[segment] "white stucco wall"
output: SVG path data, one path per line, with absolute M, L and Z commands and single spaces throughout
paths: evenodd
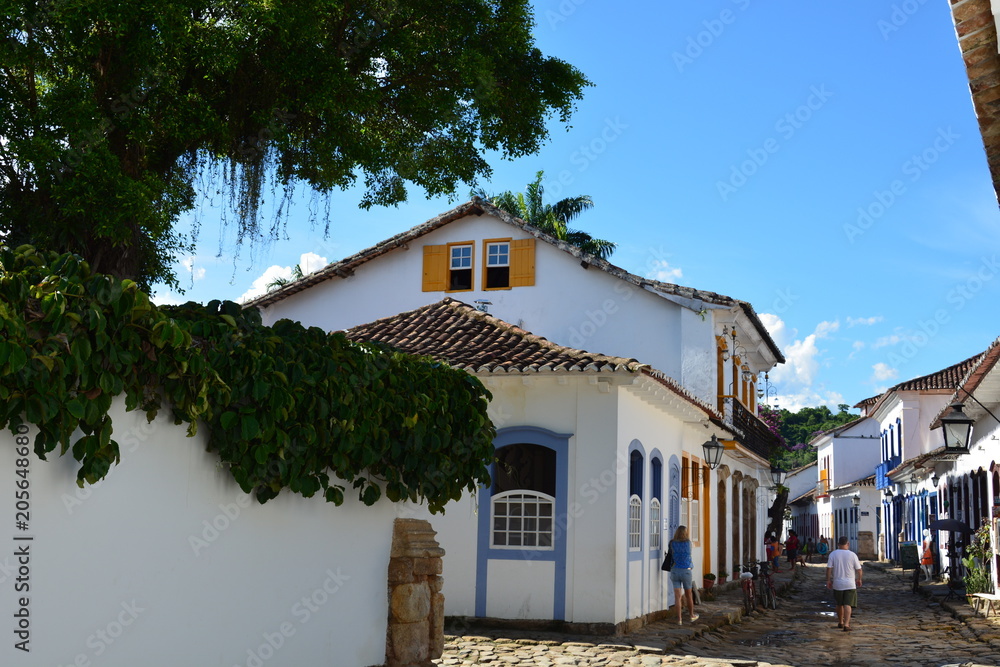
M 29 653 L 14 648 L 18 639 L 8 630 L 0 651 L 0 664 L 23 667 L 63 665 L 113 667 L 193 665 L 227 667 L 258 664 L 293 667 L 322 664 L 354 666 L 383 663 L 387 617 L 387 571 L 395 507 L 389 502 L 366 508 L 351 497 L 340 507 L 286 493 L 262 506 L 244 495 L 200 437 L 186 438 L 185 429 L 162 417 L 149 425 L 140 413 L 125 414 L 117 403 L 114 434 L 122 446 L 121 462 L 101 484 L 80 490 L 75 484 L 76 462 L 68 457 L 40 461 L 31 453 L 28 463 L 30 507 L 26 530 L 18 530 L 14 494 L 19 458 L 9 431 L 0 436 L 0 476 L 7 518 L 0 561 L 0 614 L 10 622 L 21 609 L 28 608 Z M 29 553 L 19 564 L 16 550 L 26 548 Z
M 480 298 L 491 301 L 490 314 L 561 344 L 578 349 L 638 359 L 677 379 L 691 382 L 691 388 L 707 400 L 714 400 L 714 361 L 705 367 L 701 362 L 715 358 L 711 316 L 702 319 L 698 314 L 593 267 L 582 269 L 579 259 L 543 241 L 536 241 L 535 286 L 502 290 L 450 292 L 422 292 L 423 246 L 472 241 L 475 249 L 474 286 L 481 288 L 482 240 L 500 238 L 530 238 L 524 232 L 488 215 L 465 217 L 418 238 L 405 247 L 397 249 L 357 267 L 352 277 L 326 281 L 262 309 L 266 325 L 284 317 L 329 330 L 345 329 L 427 305 L 448 296 L 471 305 Z

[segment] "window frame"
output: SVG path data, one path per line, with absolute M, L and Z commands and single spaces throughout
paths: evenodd
M 632 494 L 629 499 L 628 530 L 628 550 L 631 552 L 638 552 L 642 550 L 642 527 L 643 523 L 642 514 L 642 500 L 638 495 Z
M 466 292 L 475 290 L 475 242 L 471 240 L 467 241 L 447 243 L 447 259 L 446 267 L 447 273 L 446 277 L 445 292 Z M 453 249 L 460 247 L 469 247 L 469 259 L 470 265 L 468 269 L 463 268 L 459 269 L 455 269 L 452 265 L 453 259 Z M 456 270 L 469 271 L 469 287 L 461 289 L 452 289 L 452 272 Z
M 512 289 L 513 254 L 512 256 L 513 248 L 512 238 L 497 238 L 493 239 L 484 239 L 482 242 L 483 263 L 482 268 L 482 291 L 508 290 Z M 489 250 L 491 245 L 499 245 L 506 244 L 506 251 L 507 263 L 503 265 L 490 266 L 489 262 Z M 489 286 L 488 273 L 490 268 L 507 268 L 507 284 L 504 286 Z
M 528 489 L 512 489 L 491 496 L 490 505 L 490 517 L 489 540 L 491 549 L 505 550 L 553 551 L 555 547 L 556 500 L 554 496 Z M 498 533 L 497 524 L 497 519 L 502 518 L 509 520 L 517 515 L 505 514 L 500 518 L 497 514 L 497 503 L 501 502 L 510 505 L 514 496 L 518 497 L 523 506 L 527 500 L 539 507 L 539 512 L 533 515 L 519 514 L 522 522 L 527 518 L 535 518 L 538 522 L 534 530 L 530 531 L 523 526 L 516 531 L 511 531 L 509 525 L 502 532 L 508 537 L 514 533 L 519 534 L 522 544 L 517 545 L 508 544 L 496 544 L 496 538 Z M 546 532 L 541 529 L 539 525 L 544 518 L 550 522 L 547 532 L 548 538 L 548 545 L 539 545 L 540 539 L 535 539 L 536 545 L 523 545 L 525 535 L 531 534 L 539 538 Z M 542 515 L 540 509 L 543 503 L 549 505 L 549 515 Z

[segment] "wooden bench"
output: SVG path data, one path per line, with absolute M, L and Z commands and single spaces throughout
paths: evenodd
M 996 594 L 980 593 L 976 593 L 971 596 L 973 601 L 973 606 L 977 613 L 984 609 L 986 610 L 984 616 L 988 617 L 991 612 L 996 613 L 1000 612 L 1000 595 Z

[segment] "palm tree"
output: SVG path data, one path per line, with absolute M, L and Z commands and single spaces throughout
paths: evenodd
M 265 286 L 268 292 L 273 291 L 304 277 L 304 275 L 300 265 L 296 264 L 292 271 L 292 276 L 289 278 L 277 277 Z
M 594 238 L 589 233 L 569 228 L 569 222 L 594 206 L 592 199 L 588 194 L 565 198 L 551 205 L 544 203 L 543 171 L 538 171 L 535 180 L 527 185 L 525 192 L 506 191 L 495 195 L 489 195 L 483 189 L 473 190 L 472 194 L 490 202 L 510 214 L 521 219 L 549 235 L 579 248 L 585 252 L 605 260 L 609 259 L 617 246 L 614 242 Z

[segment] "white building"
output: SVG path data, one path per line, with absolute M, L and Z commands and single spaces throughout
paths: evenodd
M 949 397 L 948 404 L 962 403 L 962 412 L 974 421 L 967 454 L 950 454 L 937 449 L 932 456 L 924 457 L 918 470 L 926 480 L 920 483 L 930 485 L 935 496 L 931 514 L 943 519 L 955 519 L 975 531 L 987 524 L 990 532 L 992 547 L 995 554 L 1000 544 L 1000 465 L 997 454 L 1000 441 L 1000 369 L 1000 338 L 982 354 L 976 357 L 974 363 L 965 366 L 966 371 L 953 394 Z M 955 571 L 960 557 L 973 536 L 960 532 L 932 531 L 939 568 L 951 567 Z M 931 421 L 932 438 L 943 440 L 940 417 L 952 411 L 946 407 Z M 994 583 L 994 590 L 1000 590 L 996 558 L 989 565 Z
M 962 380 L 981 358 L 979 354 L 940 371 L 899 383 L 882 394 L 865 400 L 857 405 L 862 411 L 862 416 L 875 421 L 880 438 L 880 463 L 875 467 L 876 487 L 882 494 L 882 511 L 880 551 L 888 559 L 899 562 L 904 561 L 901 544 L 920 545 L 923 539 L 923 531 L 930 522 L 939 516 L 938 490 L 931 480 L 939 467 L 943 469 L 956 455 L 944 452 L 940 429 L 931 429 L 932 422 L 952 400 L 953 395 Z M 948 553 L 936 538 L 941 558 Z
M 769 504 L 767 455 L 775 440 L 756 416 L 756 378 L 784 359 L 750 305 L 730 297 L 641 278 L 556 240 L 483 201 L 476 199 L 254 301 L 268 322 L 287 317 L 330 330 L 351 329 L 352 336 L 385 340 L 410 351 L 427 353 L 478 375 L 495 395 L 489 409 L 498 428 L 497 447 L 501 466 L 524 470 L 516 485 L 499 472 L 494 487 L 432 519 L 445 549 L 446 610 L 449 615 L 553 620 L 627 628 L 654 616 L 670 602 L 658 564 L 666 541 L 678 523 L 690 526 L 695 544 L 695 574 L 719 571 L 762 558 L 762 536 Z M 552 502 L 552 544 L 526 545 L 527 535 L 514 533 L 515 546 L 500 530 L 511 530 L 512 512 Z M 538 345 L 565 360 L 565 368 L 549 368 L 544 358 L 510 356 L 507 346 Z M 713 471 L 705 463 L 702 444 L 713 434 L 726 444 L 722 465 Z M 545 489 L 517 486 L 530 476 L 535 484 L 544 470 Z M 465 305 L 474 303 L 489 311 L 490 318 Z M 570 361 L 583 358 L 601 359 L 581 365 Z
M 819 537 L 825 537 L 834 545 L 838 538 L 845 535 L 851 539 L 851 548 L 863 558 L 871 559 L 876 557 L 876 537 L 878 533 L 879 495 L 874 485 L 873 471 L 881 460 L 879 425 L 873 418 L 862 417 L 841 426 L 818 434 L 809 444 L 817 450 L 816 489 L 815 500 Z

